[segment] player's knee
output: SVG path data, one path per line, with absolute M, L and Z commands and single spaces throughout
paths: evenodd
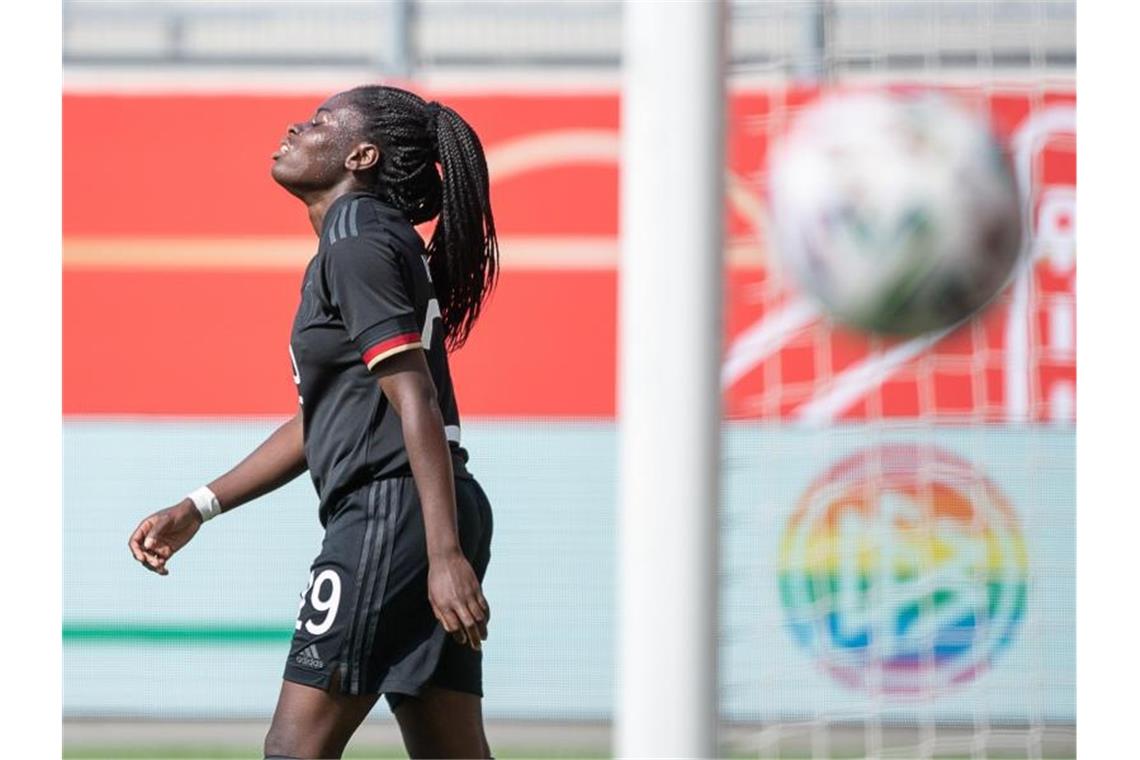
M 406 699 L 395 712 L 409 756 L 416 758 L 439 758 L 446 757 L 487 758 L 492 757 L 483 728 L 478 697 L 448 690 L 431 687 L 418 697 Z
M 263 752 L 266 759 L 275 758 L 339 758 L 344 750 L 350 734 L 342 735 L 326 726 L 316 725 L 304 726 L 291 721 L 284 724 L 274 721 L 266 735 L 263 746 Z
M 266 760 L 293 758 L 300 758 L 304 755 L 296 745 L 295 737 L 288 735 L 292 732 L 283 730 L 275 724 L 270 727 L 263 744 L 263 754 Z

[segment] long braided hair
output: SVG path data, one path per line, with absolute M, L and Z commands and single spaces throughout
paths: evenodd
M 365 136 L 379 147 L 381 155 L 374 193 L 401 211 L 413 225 L 439 217 L 427 248 L 429 267 L 439 303 L 448 350 L 458 349 L 466 340 L 498 276 L 498 247 L 489 194 L 489 176 L 482 146 L 474 130 L 452 109 L 434 102 L 429 103 L 411 92 L 389 86 L 369 85 L 355 88 L 347 92 L 351 106 L 362 116 Z

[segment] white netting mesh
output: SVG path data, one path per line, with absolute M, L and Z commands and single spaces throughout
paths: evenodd
M 730 211 L 729 343 L 723 378 L 728 393 L 722 567 L 721 715 L 724 742 L 731 751 L 762 757 L 1067 757 L 1075 754 L 1074 580 L 1075 470 L 1075 55 L 1073 3 L 1050 2 L 849 2 L 735 3 L 731 23 L 729 190 Z M 832 326 L 774 267 L 763 203 L 768 147 L 821 91 L 873 85 L 940 87 L 989 112 L 1009 147 L 1019 178 L 1027 224 L 1027 267 L 982 316 L 957 331 L 912 339 L 883 339 Z M 756 36 L 772 41 L 760 53 Z

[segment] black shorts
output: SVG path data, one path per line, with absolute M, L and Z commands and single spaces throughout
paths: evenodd
M 428 599 L 425 533 L 419 498 L 412 476 L 379 479 L 345 496 L 329 518 L 320 554 L 312 563 L 309 586 L 302 595 L 301 607 L 284 673 L 284 679 L 328 690 L 334 673 L 339 673 L 339 691 L 349 694 L 384 694 L 393 712 L 406 695 L 417 695 L 429 684 L 482 696 L 482 654 L 455 642 L 435 619 Z M 489 562 L 492 531 L 491 507 L 481 487 L 472 477 L 455 477 L 459 539 L 463 551 L 481 582 Z

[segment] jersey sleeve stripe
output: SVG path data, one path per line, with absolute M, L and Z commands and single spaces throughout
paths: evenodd
M 421 347 L 420 335 L 416 333 L 406 333 L 386 340 L 376 344 L 363 353 L 364 362 L 370 370 L 382 360 L 400 352 Z
M 348 237 L 355 237 L 358 235 L 357 220 L 357 212 L 360 201 L 360 198 L 356 198 L 351 201 L 348 214 Z
M 337 221 L 337 235 L 339 239 L 343 239 L 347 237 L 346 222 L 346 218 L 348 209 L 347 205 L 341 207 Z
M 336 218 L 334 217 L 329 223 L 329 244 L 335 244 L 337 239 L 336 230 Z

